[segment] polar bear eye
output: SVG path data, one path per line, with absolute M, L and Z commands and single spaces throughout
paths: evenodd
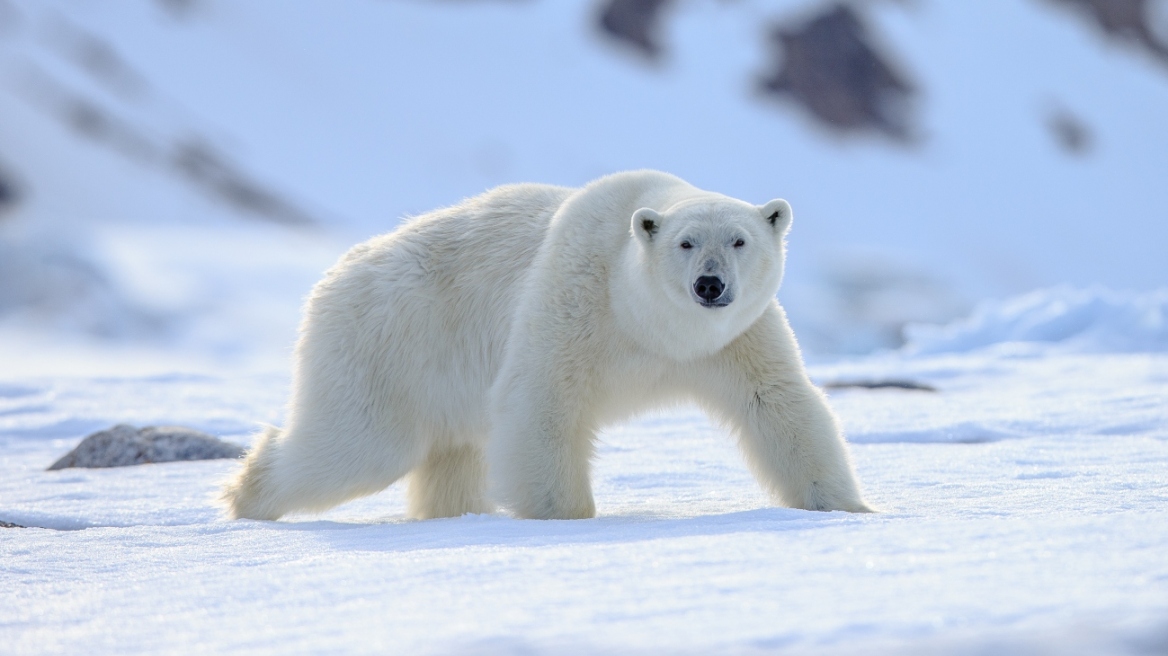
M 692 248 L 692 246 L 691 242 L 687 241 L 683 241 L 680 245 L 681 248 L 687 250 Z
M 745 241 L 740 238 L 735 241 L 734 246 L 736 248 L 740 248 L 744 246 L 745 245 Z

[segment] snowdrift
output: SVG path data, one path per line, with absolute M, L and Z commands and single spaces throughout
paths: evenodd
M 1063 352 L 1088 353 L 1168 352 L 1168 288 L 1142 293 L 1112 290 L 1098 286 L 1081 289 L 1060 286 L 1036 291 L 1003 301 L 984 302 L 967 318 L 942 326 L 910 325 L 905 328 L 906 344 L 903 352 L 922 355 L 971 351 L 1003 343 L 1021 343 L 1042 344 Z

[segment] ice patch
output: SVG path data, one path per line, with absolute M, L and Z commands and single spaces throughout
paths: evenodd
M 1002 343 L 1031 343 L 1055 345 L 1060 352 L 1101 353 L 1168 352 L 1168 288 L 1142 293 L 1117 291 L 1098 286 L 1080 289 L 1060 285 L 1054 288 L 1039 290 L 1007 300 L 982 303 L 968 318 L 943 326 L 911 325 L 905 328 L 907 344 L 903 351 L 910 354 L 967 352 Z

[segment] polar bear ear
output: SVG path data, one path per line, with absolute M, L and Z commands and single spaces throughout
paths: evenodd
M 760 214 L 776 232 L 779 235 L 785 235 L 790 226 L 793 217 L 791 208 L 788 202 L 782 199 L 774 199 L 759 208 Z
M 662 216 L 656 211 L 650 208 L 641 208 L 632 214 L 632 230 L 642 242 L 646 243 L 650 242 L 660 229 L 662 222 Z

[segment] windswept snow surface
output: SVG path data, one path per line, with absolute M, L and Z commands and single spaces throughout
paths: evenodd
M 946 326 L 912 325 L 906 327 L 908 342 L 907 351 L 917 353 L 961 352 L 1002 343 L 1042 344 L 1062 352 L 1121 352 L 1168 351 L 1168 288 L 1146 293 L 1120 292 L 1097 286 L 1085 290 L 1063 286 L 1054 289 L 1040 290 L 1004 301 L 988 301 L 981 304 L 971 317 Z
M 818 513 L 771 507 L 748 474 L 728 434 L 688 407 L 673 409 L 606 430 L 595 469 L 598 518 L 584 521 L 519 521 L 495 514 L 419 522 L 405 520 L 401 485 L 318 516 L 291 517 L 278 522 L 223 521 L 212 501 L 217 482 L 239 467 L 232 461 L 174 463 L 107 470 L 43 471 L 85 432 L 119 422 L 176 422 L 246 444 L 255 421 L 277 421 L 288 383 L 281 376 L 182 376 L 22 379 L 0 384 L 0 520 L 42 528 L 0 529 L 0 641 L 6 653 L 288 652 L 557 654 L 564 653 L 1164 653 L 1168 638 L 1168 353 L 1055 354 L 1005 348 L 928 356 L 889 355 L 813 368 L 818 381 L 912 377 L 940 392 L 842 390 L 831 395 L 850 438 L 859 473 L 880 514 Z

